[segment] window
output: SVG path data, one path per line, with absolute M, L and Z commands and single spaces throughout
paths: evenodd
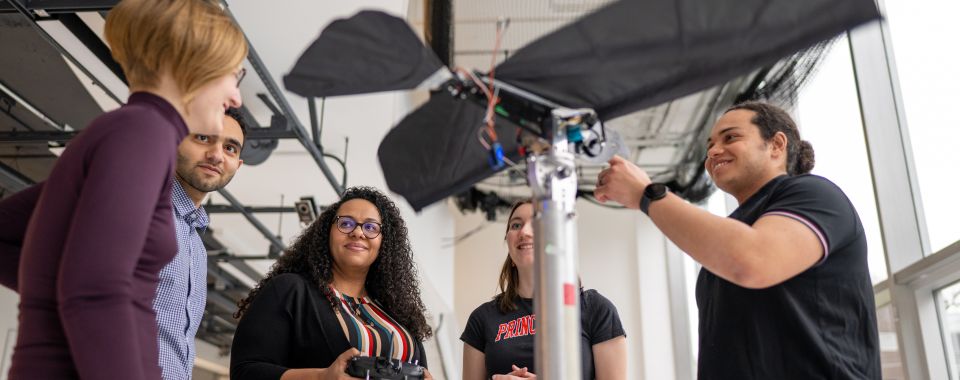
M 815 166 L 812 173 L 823 176 L 837 184 L 850 199 L 858 213 L 865 230 L 868 244 L 868 262 L 873 283 L 876 284 L 887 279 L 887 269 L 881 235 L 871 171 L 868 159 L 852 62 L 846 36 L 838 39 L 827 53 L 817 70 L 800 92 L 794 113 L 803 139 L 811 143 L 815 152 Z
M 960 282 L 958 282 L 936 291 L 935 295 L 941 327 L 941 332 L 943 340 L 945 356 L 951 379 L 960 379 Z
M 960 204 L 955 199 L 960 180 L 955 174 L 960 159 L 954 154 L 956 142 L 960 140 L 960 114 L 956 111 L 960 103 L 960 72 L 955 67 L 960 58 L 960 50 L 956 46 L 960 28 L 955 15 L 960 13 L 960 2 L 953 0 L 885 0 L 883 4 L 886 12 L 895 64 L 913 156 L 931 252 L 925 252 L 926 256 L 936 252 L 960 239 L 960 233 L 952 216 L 960 214 Z
M 896 327 L 896 320 L 893 306 L 889 301 L 889 291 L 884 291 L 877 294 L 877 298 L 878 304 L 883 304 L 877 308 L 877 317 L 881 355 L 881 371 L 883 380 L 903 380 L 906 378 L 900 353 L 898 342 Z

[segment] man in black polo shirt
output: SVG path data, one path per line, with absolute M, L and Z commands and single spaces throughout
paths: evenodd
M 670 240 L 704 266 L 695 287 L 700 319 L 700 345 L 698 379 L 880 379 L 879 345 L 873 291 L 867 264 L 867 247 L 863 227 L 851 202 L 837 186 L 825 178 L 808 174 L 814 165 L 812 145 L 800 139 L 796 125 L 784 110 L 768 104 L 750 101 L 730 108 L 716 123 L 706 144 L 706 170 L 719 188 L 735 197 L 740 205 L 728 218 L 717 217 L 669 193 L 663 184 L 652 183 L 645 171 L 617 156 L 599 176 L 596 197 L 602 201 L 612 200 L 631 208 L 641 208 Z

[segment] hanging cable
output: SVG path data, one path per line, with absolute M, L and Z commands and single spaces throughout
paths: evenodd
M 509 19 L 502 18 L 497 21 L 494 49 L 491 53 L 491 64 L 488 74 L 488 84 L 483 83 L 472 71 L 459 67 L 455 68 L 456 72 L 470 79 L 476 87 L 487 98 L 487 105 L 481 128 L 478 131 L 478 140 L 481 146 L 489 152 L 489 163 L 492 168 L 499 169 L 503 167 L 505 163 L 511 166 L 518 166 L 504 154 L 502 145 L 499 141 L 495 128 L 495 110 L 499 100 L 499 88 L 494 85 L 496 56 L 502 42 L 503 35 L 509 23 Z

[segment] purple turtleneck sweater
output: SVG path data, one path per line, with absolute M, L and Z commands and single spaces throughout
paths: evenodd
M 27 207 L 33 207 L 18 257 L 15 253 L 18 242 L 7 236 L 0 246 L 0 261 L 6 264 L 19 262 L 19 274 L 0 270 L 0 284 L 16 283 L 20 297 L 19 329 L 10 372 L 10 379 L 160 379 L 156 320 L 152 305 L 157 287 L 159 271 L 173 258 L 177 251 L 170 197 L 171 182 L 174 177 L 177 147 L 188 131 L 184 121 L 170 103 L 150 93 L 133 93 L 125 106 L 99 117 L 72 141 L 57 162 L 46 183 L 4 200 L 0 206 L 0 214 L 15 217 L 1 223 L 2 227 L 17 228 L 6 224 L 24 221 Z

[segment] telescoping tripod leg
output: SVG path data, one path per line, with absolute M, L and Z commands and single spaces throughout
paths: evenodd
M 555 109 L 552 113 L 553 121 L 549 148 L 528 156 L 528 182 L 532 189 L 535 213 L 535 281 L 534 300 L 536 317 L 535 352 L 535 372 L 539 379 L 577 379 L 581 377 L 580 337 L 581 333 L 575 208 L 577 184 L 575 153 L 570 150 L 567 135 L 568 125 L 577 124 L 581 110 Z

